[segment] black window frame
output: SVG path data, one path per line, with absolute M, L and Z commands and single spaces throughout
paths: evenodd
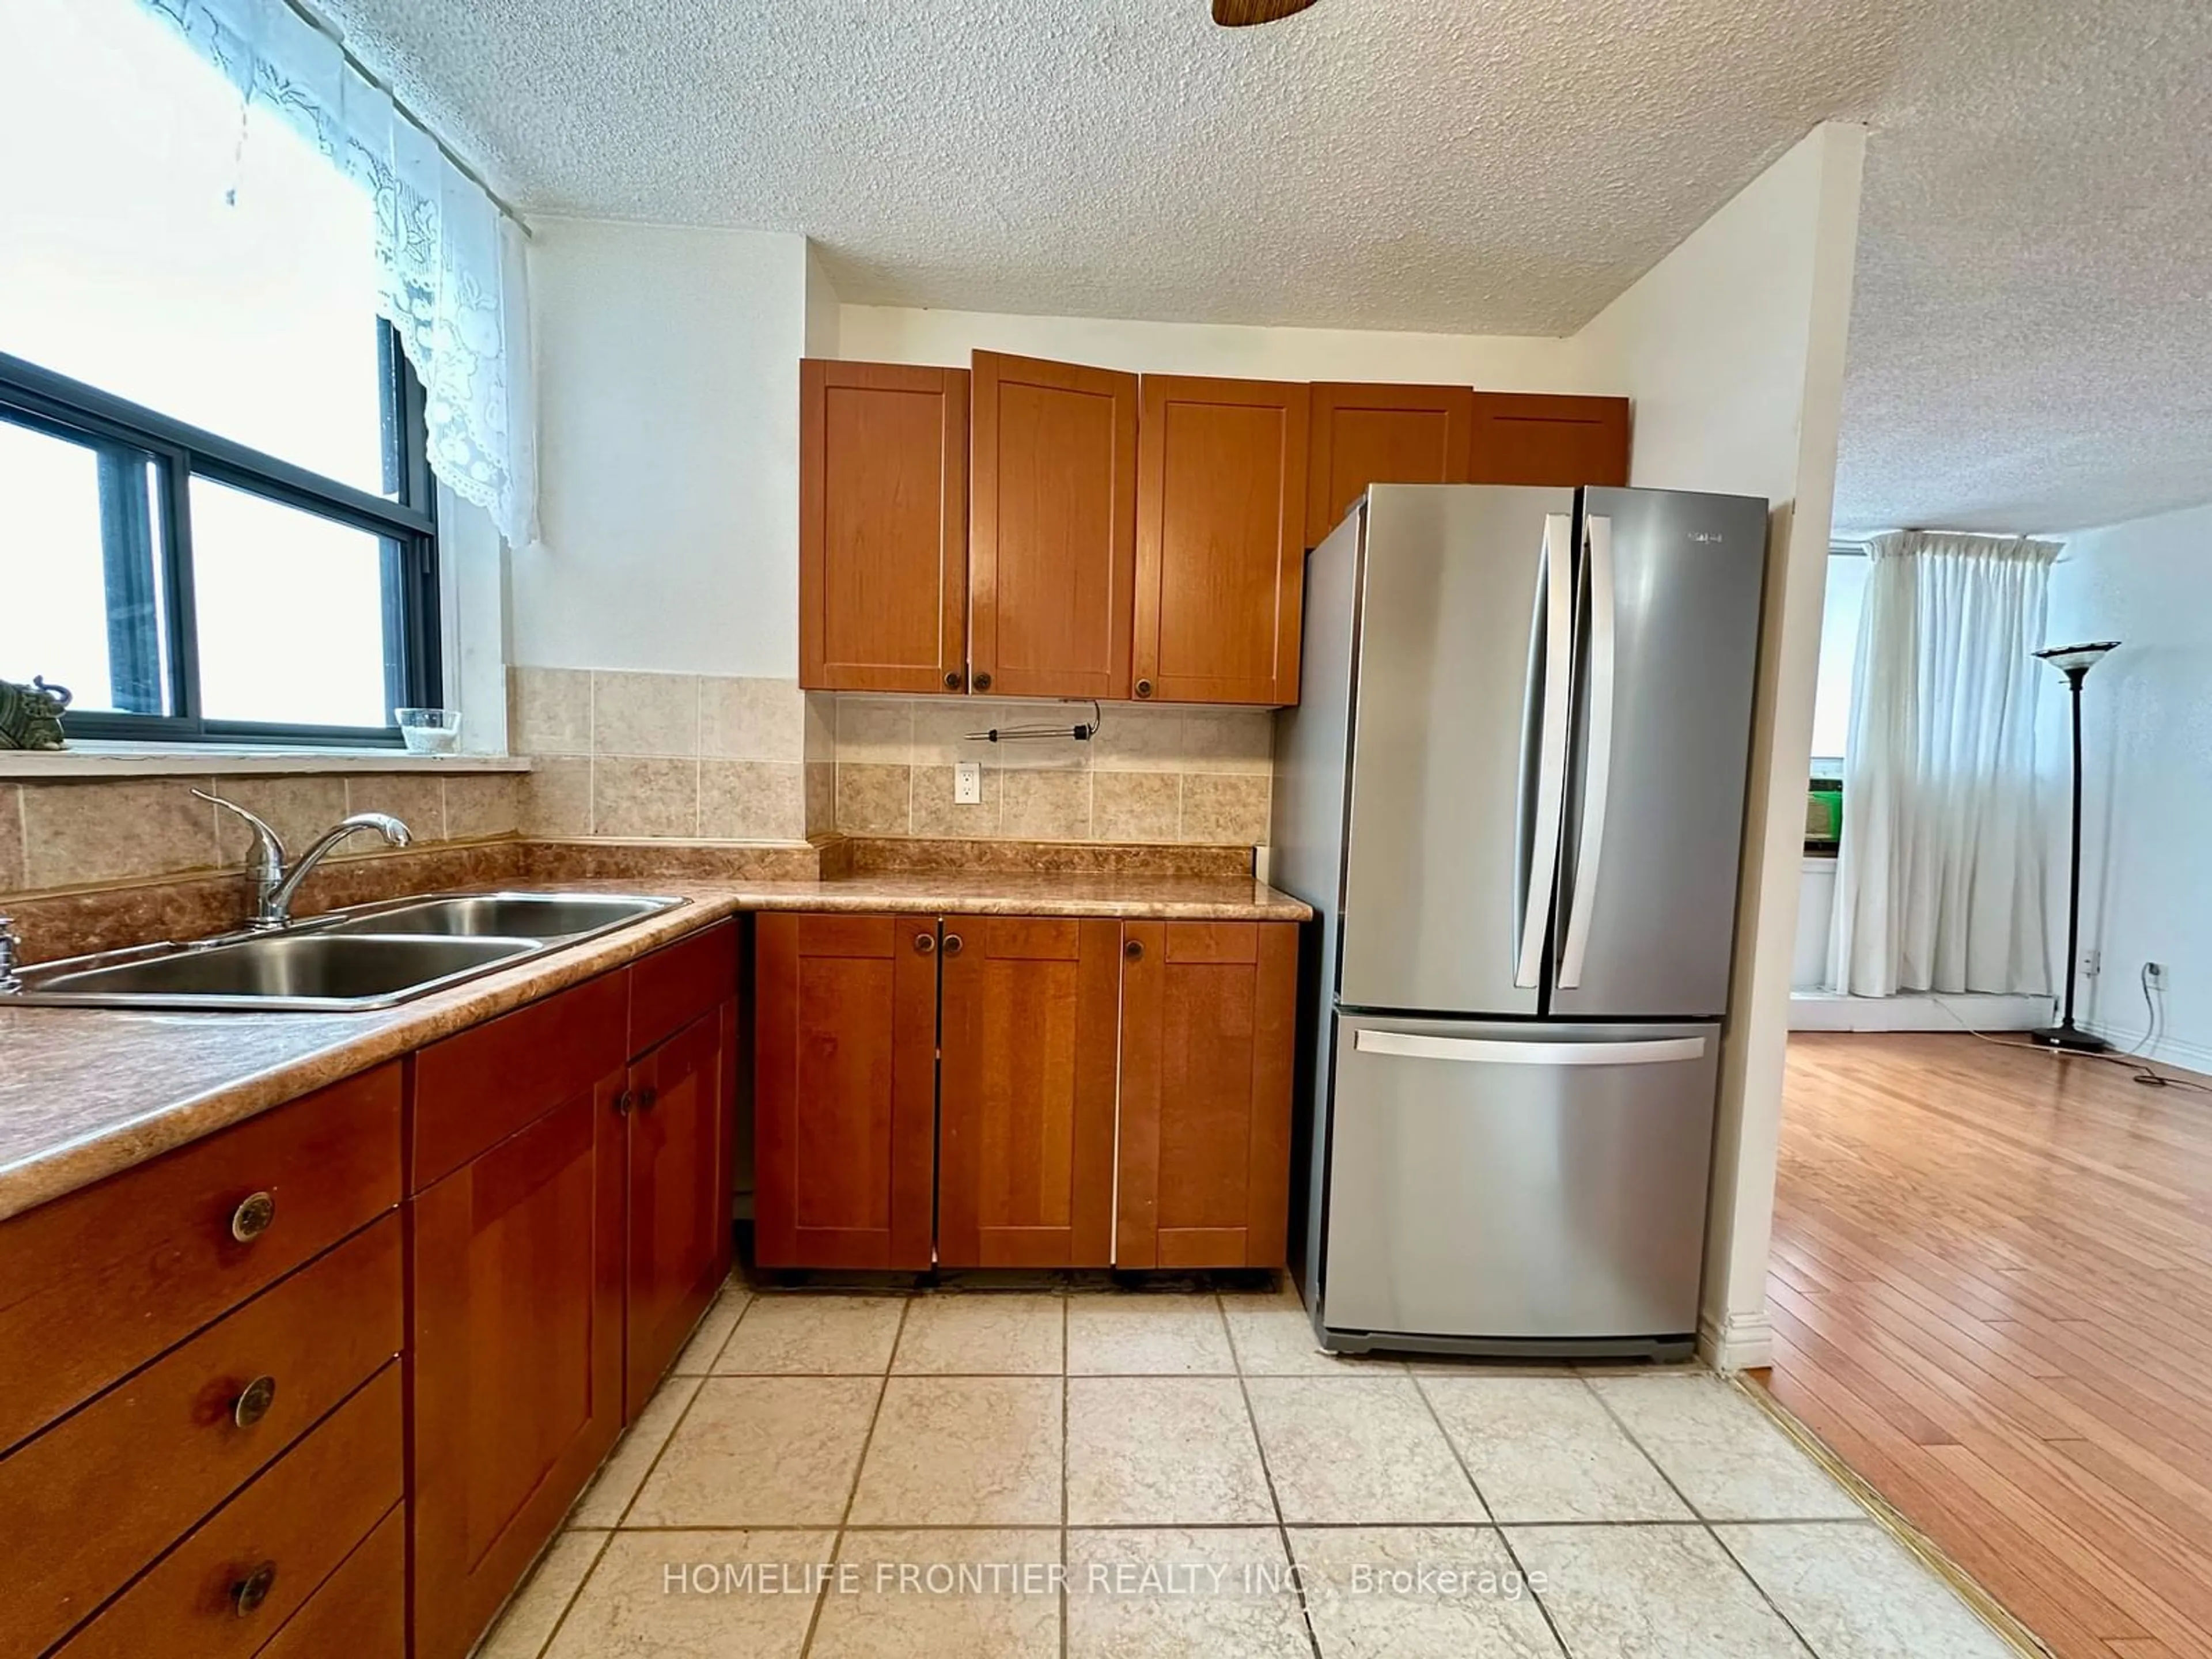
M 87 446 L 103 456 L 126 452 L 151 459 L 155 512 L 134 507 L 136 489 L 105 500 L 111 472 L 102 465 L 102 533 L 112 641 L 118 623 L 113 583 L 127 564 L 129 581 L 142 569 L 163 594 L 153 669 L 167 714 L 71 710 L 64 718 L 68 738 L 102 741 L 399 748 L 403 743 L 397 724 L 366 726 L 210 719 L 202 711 L 191 542 L 191 484 L 203 478 L 382 538 L 386 707 L 439 707 L 444 701 L 435 483 L 428 463 L 423 391 L 388 321 L 377 320 L 385 483 L 392 496 L 376 495 L 0 351 L 0 420 Z M 148 664 L 136 658 L 142 684 Z

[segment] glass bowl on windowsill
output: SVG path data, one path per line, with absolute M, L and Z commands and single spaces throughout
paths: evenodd
M 429 708 L 399 708 L 393 712 L 407 750 L 415 754 L 448 755 L 457 751 L 462 716 L 459 710 Z

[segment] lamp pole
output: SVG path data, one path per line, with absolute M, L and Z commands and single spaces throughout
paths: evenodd
M 2069 686 L 2071 724 L 2071 795 L 2069 871 L 2065 985 L 2061 1024 L 2033 1033 L 2036 1042 L 2060 1052 L 2099 1053 L 2111 1046 L 2099 1037 L 2080 1030 L 2075 1022 L 2075 999 L 2078 977 L 2083 799 L 2083 744 L 2082 690 L 2087 674 L 2118 642 L 2100 643 L 2048 649 L 2034 653 L 2063 672 Z

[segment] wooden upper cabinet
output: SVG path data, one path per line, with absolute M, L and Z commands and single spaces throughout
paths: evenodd
M 1134 576 L 1139 380 L 1134 374 L 982 351 L 974 353 L 969 668 L 972 690 L 1007 695 L 1126 699 L 1130 696 L 1131 589 Z
M 891 915 L 762 914 L 756 929 L 756 1258 L 761 1267 L 928 1269 L 932 1261 L 937 1035 L 937 924 L 934 918 Z
M 1630 404 L 1621 398 L 1474 392 L 1470 483 L 1555 486 L 1627 484 L 1629 478 Z
M 1297 927 L 1288 923 L 1147 921 L 1127 923 L 1121 979 L 1122 1036 L 1115 1265 L 1123 1269 L 1279 1267 L 1285 1259 L 1296 990 Z
M 1118 921 L 948 916 L 940 948 L 942 999 L 938 1249 L 940 1266 L 1073 1267 L 1109 1266 L 1121 932 Z
M 801 362 L 800 507 L 800 683 L 810 689 L 913 692 L 960 689 L 964 673 L 969 374 L 965 370 L 809 360 Z
M 1156 701 L 1283 705 L 1297 702 L 1308 486 L 1309 388 L 1302 384 L 1148 375 L 1143 379 L 1139 428 L 1133 694 Z
M 1476 394 L 1465 386 L 1316 382 L 1311 388 L 1311 429 L 1305 542 L 1317 547 L 1370 483 L 1395 483 L 1443 484 L 1468 482 Z

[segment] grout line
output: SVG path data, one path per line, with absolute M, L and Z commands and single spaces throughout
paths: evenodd
M 880 1415 L 896 1357 L 914 1298 L 901 1298 L 898 1321 L 880 1373 L 876 1401 L 855 1462 L 854 1474 L 836 1527 L 832 1530 L 830 1544 L 832 1560 L 838 1559 Z M 826 1577 L 817 1590 L 799 1653 L 801 1659 L 811 1650 L 827 1598 L 828 1583 Z
M 1243 1371 L 1219 1291 L 1212 1293 L 1216 1313 L 1236 1370 L 1236 1378 L 1274 1517 L 1278 1542 L 1291 1573 L 1291 1583 L 1314 1659 L 1323 1659 L 1316 1628 L 1289 1536 L 1285 1520 L 1249 1389 L 1249 1380 Z
M 1534 1588 L 1527 1566 L 1473 1473 L 1422 1382 L 1421 1372 L 1407 1372 L 1419 1396 L 1490 1520 L 1513 1568 L 1520 1576 L 1562 1656 L 1571 1652 L 1550 1610 Z
M 562 1629 L 617 1534 L 612 1527 L 604 1531 L 599 1546 L 576 1581 L 541 1643 L 528 1658 L 537 1659 L 551 1651 Z M 554 1547 L 574 1529 L 563 1527 L 547 1546 L 545 1554 L 540 1557 L 539 1571 Z M 520 1596 L 520 1592 L 507 1602 L 501 1618 L 512 1611 Z

